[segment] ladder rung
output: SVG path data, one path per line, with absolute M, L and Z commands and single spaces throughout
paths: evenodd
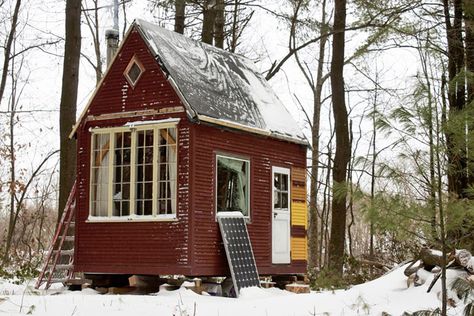
M 73 242 L 75 239 L 75 237 L 73 236 L 65 236 L 64 239 L 65 242 Z
M 66 278 L 52 278 L 50 281 L 50 283 L 64 283 L 68 281 L 68 279 Z
M 68 270 L 73 268 L 73 265 L 71 264 L 58 264 L 55 266 L 55 270 Z M 52 268 L 52 265 L 48 265 L 51 266 Z
M 74 249 L 69 249 L 65 250 L 53 250 L 52 252 L 53 254 L 57 254 L 59 251 L 61 255 L 65 255 L 72 256 L 74 255 Z
M 68 226 L 69 228 L 73 228 L 75 226 L 75 222 L 71 221 Z M 63 224 L 66 225 L 66 223 Z

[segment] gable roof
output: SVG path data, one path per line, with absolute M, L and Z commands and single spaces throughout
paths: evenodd
M 148 22 L 136 19 L 131 28 L 136 26 L 154 56 L 187 108 L 189 115 L 198 120 L 206 121 L 214 124 L 248 130 L 252 132 L 284 139 L 294 142 L 308 144 L 297 124 L 262 75 L 256 71 L 253 63 L 247 58 L 186 37 L 178 33 L 170 31 Z

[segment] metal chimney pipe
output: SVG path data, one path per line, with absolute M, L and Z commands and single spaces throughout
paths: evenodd
M 119 37 L 119 31 L 114 29 L 107 29 L 105 33 L 106 42 L 107 46 L 107 66 L 109 66 L 113 59 L 118 49 Z
M 113 29 L 106 30 L 105 34 L 107 49 L 107 66 L 109 66 L 115 55 L 118 49 L 119 39 L 119 20 L 118 16 L 119 10 L 119 4 L 118 0 L 113 0 Z

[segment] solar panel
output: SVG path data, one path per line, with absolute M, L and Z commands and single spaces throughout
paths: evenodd
M 241 213 L 233 212 L 225 212 L 223 213 L 218 213 L 218 221 L 232 278 L 237 298 L 242 288 L 255 286 L 260 287 L 259 277 L 246 225 L 245 219 Z

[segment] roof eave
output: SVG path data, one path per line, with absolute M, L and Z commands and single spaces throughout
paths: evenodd
M 301 139 L 276 133 L 263 129 L 255 127 L 252 127 L 230 121 L 219 119 L 204 115 L 198 114 L 197 117 L 200 121 L 209 123 L 242 131 L 250 132 L 250 133 L 278 139 L 281 140 L 302 145 L 309 146 L 309 142 L 305 139 Z

